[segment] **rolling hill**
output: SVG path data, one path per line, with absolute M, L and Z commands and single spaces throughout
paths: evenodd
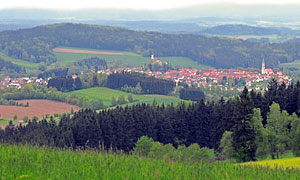
M 276 67 L 279 62 L 290 62 L 300 58 L 298 42 L 289 42 L 278 44 L 255 43 L 227 38 L 211 37 L 207 37 L 199 35 L 183 34 L 166 34 L 154 32 L 134 31 L 122 28 L 82 24 L 56 24 L 41 26 L 33 28 L 14 31 L 5 31 L 0 33 L 0 37 L 5 46 L 0 46 L 0 51 L 11 57 L 35 63 L 44 62 L 48 64 L 55 63 L 58 59 L 52 50 L 57 47 L 61 46 L 92 49 L 118 51 L 125 51 L 139 54 L 145 57 L 149 57 L 151 53 L 159 57 L 187 57 L 198 63 L 220 68 L 253 67 L 260 67 L 262 57 L 265 57 L 266 63 L 268 67 Z

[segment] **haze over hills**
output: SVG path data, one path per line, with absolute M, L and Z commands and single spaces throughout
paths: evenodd
M 204 4 L 173 9 L 157 10 L 144 10 L 122 9 L 91 9 L 69 10 L 41 9 L 4 9 L 0 11 L 0 15 L 1 19 L 24 19 L 26 16 L 26 19 L 66 19 L 89 20 L 101 19 L 112 20 L 174 20 L 191 19 L 201 17 L 218 17 L 224 19 L 228 18 L 241 19 L 248 19 L 252 18 L 257 19 L 261 19 L 275 21 L 298 21 L 300 14 L 299 10 L 300 6 L 299 4 L 267 4 L 263 5 L 247 4 L 219 3 L 212 3 L 210 4 Z

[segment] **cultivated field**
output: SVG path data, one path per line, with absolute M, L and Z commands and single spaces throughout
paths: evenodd
M 120 55 L 123 55 L 123 53 L 117 52 L 102 51 L 94 50 L 88 50 L 80 49 L 64 48 L 54 48 L 53 51 L 56 52 L 68 53 L 89 54 L 106 55 L 114 55 L 112 56 L 118 55 L 116 56 Z
M 169 104 L 173 103 L 176 104 L 181 101 L 180 99 L 172 96 L 156 95 L 138 95 L 124 92 L 117 90 L 101 87 L 94 87 L 96 88 L 91 88 L 68 92 L 68 94 L 75 94 L 76 96 L 93 100 L 102 100 L 105 106 L 110 106 L 112 102 L 112 98 L 115 97 L 116 101 L 120 95 L 123 95 L 127 101 L 127 99 L 128 95 L 132 95 L 134 100 L 138 100 L 137 102 L 129 103 L 126 105 L 131 105 L 135 104 L 140 103 L 152 104 L 154 100 L 158 103 L 161 104 Z
M 70 150 L 57 150 L 41 148 L 35 148 L 27 146 L 0 145 L 0 179 L 104 179 L 142 179 L 155 180 L 160 179 L 177 180 L 196 180 L 200 179 L 207 180 L 251 180 L 255 179 L 260 180 L 295 180 L 299 179 L 300 170 L 290 170 L 272 169 L 257 167 L 242 166 L 235 164 L 221 162 L 211 163 L 197 163 L 193 164 L 176 162 L 146 158 L 141 158 L 130 155 L 116 155 L 109 153 L 85 152 L 79 151 L 75 152 Z
M 29 107 L 14 106 L 4 105 L 0 105 L 0 113 L 2 118 L 5 119 L 12 120 L 15 115 L 17 115 L 18 119 L 18 120 L 22 120 L 26 115 L 30 118 L 36 116 L 40 118 L 41 118 L 47 114 L 51 115 L 56 114 L 68 113 L 72 110 L 70 109 L 73 108 L 75 112 L 76 111 L 80 109 L 79 107 L 72 105 L 60 102 L 48 100 L 22 100 L 17 102 L 24 104 L 29 103 Z
M 289 158 L 285 159 L 271 160 L 258 161 L 256 162 L 242 163 L 243 165 L 252 166 L 258 166 L 270 168 L 275 169 L 298 169 L 300 172 L 300 157 L 296 158 Z M 299 173 L 299 177 L 300 179 L 300 175 Z

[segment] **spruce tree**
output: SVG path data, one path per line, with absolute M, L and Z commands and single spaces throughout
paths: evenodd
M 239 98 L 237 100 L 234 111 L 233 118 L 235 122 L 235 124 L 233 128 L 233 132 L 232 136 L 233 140 L 232 144 L 234 149 L 235 152 L 236 150 L 236 159 L 240 162 L 252 161 L 256 160 L 256 150 L 257 148 L 255 142 L 255 131 L 252 125 L 253 107 L 253 103 L 250 98 L 248 94 L 248 89 L 245 87 Z

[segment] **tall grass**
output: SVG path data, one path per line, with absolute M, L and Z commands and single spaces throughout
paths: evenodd
M 294 170 L 268 169 L 264 169 L 260 167 L 247 167 L 226 163 L 196 163 L 192 164 L 168 161 L 145 158 L 141 158 L 129 155 L 116 155 L 108 153 L 85 152 L 81 151 L 76 152 L 68 150 L 58 150 L 26 146 L 0 145 L 0 178 L 3 179 L 116 179 L 120 180 L 125 179 L 186 179 L 190 180 L 197 179 L 244 179 L 262 179 L 266 180 L 271 179 L 295 179 L 299 178 L 300 171 Z

